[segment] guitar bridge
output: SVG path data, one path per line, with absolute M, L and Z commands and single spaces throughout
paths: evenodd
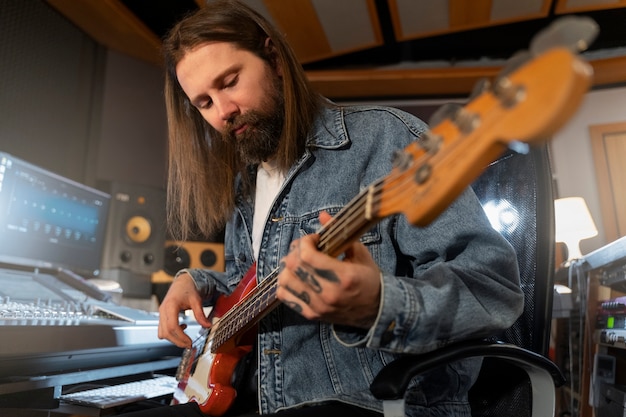
M 206 336 L 208 333 L 208 329 L 203 329 L 199 332 L 199 336 L 193 341 L 191 348 L 186 348 L 183 352 L 175 375 L 176 381 L 186 381 L 191 374 L 193 374 L 198 357 L 198 353 L 203 351 L 207 340 Z

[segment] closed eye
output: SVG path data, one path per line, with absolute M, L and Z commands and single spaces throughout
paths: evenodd
M 199 109 L 208 109 L 212 104 L 213 103 L 212 100 L 208 99 L 207 100 L 203 100 L 197 103 L 196 106 Z
M 223 87 L 224 88 L 229 88 L 233 87 L 238 83 L 238 79 L 239 79 L 238 75 L 236 75 L 231 78 L 232 79 L 226 80 L 225 81 Z

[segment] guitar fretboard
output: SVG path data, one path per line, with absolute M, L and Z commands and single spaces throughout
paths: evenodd
M 212 343 L 210 351 L 215 352 L 224 344 L 239 333 L 249 328 L 280 303 L 276 297 L 278 269 L 276 269 L 260 282 L 256 288 L 245 296 L 226 313 L 220 319 L 211 332 Z M 371 206 L 376 203 L 380 181 L 369 187 L 356 197 L 347 205 L 320 230 L 320 239 L 317 249 L 332 256 L 338 256 L 348 244 L 360 237 L 362 233 L 378 221 L 371 217 Z
M 247 295 L 224 315 L 220 319 L 216 326 L 212 330 L 210 336 L 212 340 L 211 352 L 215 352 L 220 347 L 233 337 L 259 320 L 279 303 L 276 296 L 278 270 L 275 270 L 265 279 L 251 292 Z

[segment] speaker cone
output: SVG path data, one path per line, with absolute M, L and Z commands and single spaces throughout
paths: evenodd
M 149 221 L 145 217 L 139 216 L 133 216 L 127 221 L 126 226 L 126 233 L 129 239 L 133 242 L 138 243 L 142 243 L 148 240 L 151 234 L 151 226 Z
M 168 275 L 174 276 L 178 271 L 182 269 L 189 268 L 191 263 L 191 258 L 189 252 L 180 246 L 170 245 L 165 247 L 164 270 Z

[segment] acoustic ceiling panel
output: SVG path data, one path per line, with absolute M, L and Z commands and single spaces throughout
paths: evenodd
M 437 1 L 427 0 L 388 0 L 389 8 L 394 28 L 396 39 L 401 41 L 471 29 L 483 28 L 500 24 L 539 18 L 547 16 L 549 12 L 552 0 L 441 0 Z
M 396 0 L 396 8 L 391 8 L 392 16 L 394 23 L 395 33 L 397 39 L 406 39 L 419 36 L 424 34 L 442 32 L 448 30 L 450 25 L 449 18 L 449 11 L 448 2 L 444 1 L 408 1 Z
M 491 22 L 518 20 L 521 18 L 524 19 L 546 17 L 548 15 L 550 3 L 543 0 L 526 0 L 522 1 L 518 0 L 492 0 L 491 11 Z
M 376 10 L 372 1 L 356 0 L 311 0 L 333 53 L 343 53 L 381 45 L 382 41 Z
M 626 6 L 626 1 L 622 0 L 559 0 L 559 8 L 567 9 L 572 10 L 591 10 L 601 8 L 623 7 Z
M 370 48 L 375 46 L 382 45 L 383 41 L 378 24 L 378 19 L 374 0 L 301 0 L 295 1 L 273 0 L 254 0 L 249 3 L 258 10 L 266 10 L 272 20 L 286 35 L 297 56 L 302 63 L 306 63 L 339 55 L 348 52 Z

